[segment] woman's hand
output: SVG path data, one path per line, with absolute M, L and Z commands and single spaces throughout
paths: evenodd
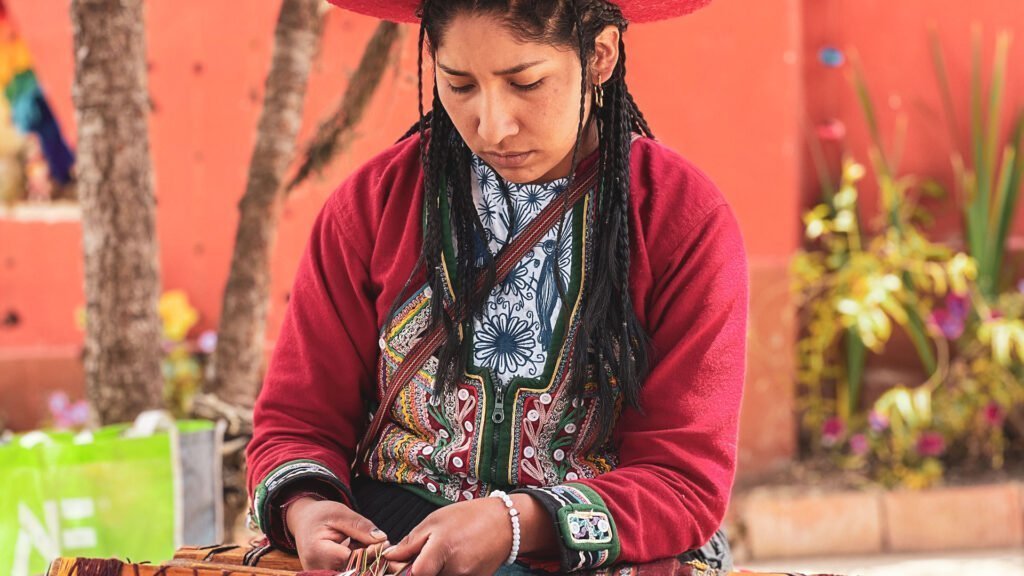
M 349 560 L 354 548 L 366 546 L 388 546 L 387 536 L 369 520 L 355 512 L 345 505 L 334 501 L 303 498 L 294 502 L 288 507 L 285 521 L 294 539 L 301 563 L 304 570 L 315 570 L 319 569 L 340 570 L 344 568 Z M 353 543 L 358 543 L 364 546 L 357 546 Z
M 501 499 L 488 497 L 448 505 L 430 514 L 397 545 L 384 552 L 385 559 L 392 561 L 412 561 L 412 574 L 419 576 L 489 575 L 495 573 L 509 557 L 512 545 L 512 525 L 508 511 Z M 545 557 L 554 553 L 554 530 L 550 515 L 530 496 L 516 494 L 511 496 L 519 513 L 522 537 L 520 545 L 520 556 L 529 554 L 533 557 Z

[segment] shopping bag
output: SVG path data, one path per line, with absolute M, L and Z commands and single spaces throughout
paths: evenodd
M 75 435 L 67 432 L 35 432 L 16 437 L 0 449 L 0 574 L 23 576 L 44 573 L 49 562 L 59 556 L 107 557 L 117 556 L 138 561 L 159 562 L 171 558 L 176 547 L 201 537 L 208 543 L 220 541 L 221 533 L 218 427 L 206 421 L 184 421 L 140 430 L 138 420 L 135 426 L 115 425 Z M 192 523 L 197 534 L 207 531 L 206 537 L 186 536 L 186 521 Z M 197 520 L 205 524 L 200 531 Z

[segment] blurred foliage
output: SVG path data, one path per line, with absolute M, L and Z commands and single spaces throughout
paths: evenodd
M 980 28 L 975 27 L 972 45 L 972 69 L 970 87 L 970 153 L 954 149 L 951 158 L 956 196 L 960 201 L 964 219 L 964 231 L 969 251 L 978 263 L 979 272 L 978 285 L 983 296 L 991 302 L 1010 279 L 1006 277 L 1005 251 L 1019 197 L 1024 161 L 1020 149 L 1024 127 L 1024 107 L 1018 107 L 1009 140 L 999 144 L 1010 37 L 1008 30 L 997 35 L 989 87 L 987 93 L 983 84 L 982 39 Z M 960 127 L 958 123 L 944 55 L 937 33 L 931 32 L 931 52 L 950 134 L 955 146 L 959 141 Z
M 898 174 L 899 145 L 906 122 L 898 118 L 895 145 L 888 149 L 882 139 L 874 104 L 864 75 L 854 57 L 851 77 L 871 138 L 868 156 L 879 193 L 882 224 L 869 231 L 863 223 L 858 190 L 868 170 L 848 155 L 844 158 L 838 186 L 832 185 L 821 149 L 812 150 L 822 182 L 824 201 L 803 216 L 808 248 L 797 255 L 792 265 L 793 288 L 800 305 L 804 331 L 797 345 L 802 426 L 814 454 L 832 458 L 844 469 L 858 471 L 886 485 L 922 488 L 941 482 L 947 467 L 1001 469 L 1008 449 L 1008 424 L 1024 405 L 1024 296 L 1019 289 L 1005 289 L 1005 248 L 1019 191 L 1023 156 L 1017 154 L 1023 122 L 1018 119 L 1003 152 L 998 173 L 994 167 L 1008 40 L 1002 34 L 997 45 L 988 110 L 983 106 L 977 36 L 972 87 L 972 127 L 973 167 L 967 166 L 959 152 L 953 154 L 956 196 L 963 209 L 967 254 L 929 240 L 921 230 L 932 218 L 918 202 L 925 196 L 945 196 L 945 191 L 934 181 Z M 869 405 L 863 397 L 864 371 L 868 355 L 881 354 L 897 329 L 905 332 L 914 346 L 926 380 L 891 387 Z M 955 123 L 940 48 L 932 47 L 949 117 Z

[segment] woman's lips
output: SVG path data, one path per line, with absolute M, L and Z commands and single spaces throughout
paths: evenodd
M 485 153 L 484 156 L 493 167 L 498 168 L 517 168 L 523 166 L 533 153 L 531 150 L 524 152 L 518 152 L 506 154 L 492 153 Z

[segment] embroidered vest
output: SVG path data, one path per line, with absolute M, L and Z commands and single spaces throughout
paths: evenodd
M 582 315 L 581 291 L 593 246 L 594 205 L 589 194 L 564 217 L 562 240 L 559 244 L 557 224 L 490 294 L 481 319 L 475 319 L 469 335 L 473 353 L 470 364 L 452 393 L 437 397 L 432 394 L 438 361 L 432 357 L 399 394 L 367 462 L 360 463 L 361 472 L 372 478 L 401 484 L 440 504 L 484 496 L 494 489 L 528 486 L 550 486 L 607 472 L 616 466 L 616 458 L 607 446 L 598 446 L 596 391 L 589 384 L 581 400 L 569 396 L 569 351 Z M 485 249 L 495 253 L 549 203 L 566 191 L 567 178 L 536 185 L 504 184 L 489 166 L 473 155 L 471 169 L 474 201 L 487 237 L 473 247 L 481 264 Z M 431 288 L 425 284 L 399 308 L 387 332 L 381 332 L 378 371 L 390 379 L 416 340 L 429 327 Z M 442 218 L 445 300 L 451 302 L 456 249 L 446 216 Z M 441 194 L 441 214 L 448 215 L 447 195 Z M 565 291 L 569 306 L 563 307 L 556 283 Z M 378 377 L 378 396 L 385 394 Z

